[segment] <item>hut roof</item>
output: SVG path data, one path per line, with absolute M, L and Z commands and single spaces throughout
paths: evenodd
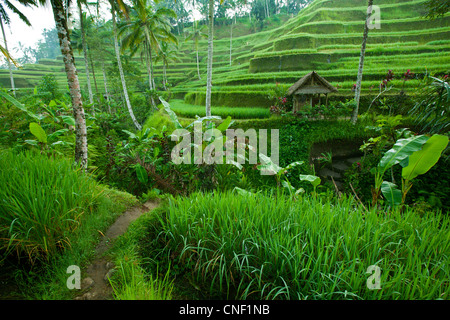
M 288 95 L 297 94 L 310 94 L 327 93 L 335 92 L 339 91 L 326 80 L 314 71 L 312 71 L 303 77 L 290 87 L 288 91 Z

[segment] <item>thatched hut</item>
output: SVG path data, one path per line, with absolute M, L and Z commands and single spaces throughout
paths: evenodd
M 300 111 L 301 107 L 309 103 L 313 107 L 316 103 L 321 104 L 321 94 L 325 94 L 325 104 L 328 104 L 328 93 L 337 92 L 338 90 L 334 87 L 326 80 L 314 71 L 312 71 L 303 77 L 290 87 L 288 91 L 288 95 L 293 95 L 293 111 Z

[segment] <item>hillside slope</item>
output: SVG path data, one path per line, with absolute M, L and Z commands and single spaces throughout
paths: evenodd
M 276 83 L 289 86 L 310 71 L 315 70 L 340 90 L 336 95 L 339 99 L 351 98 L 353 94 L 351 89 L 356 80 L 362 36 L 367 8 L 362 0 L 316 0 L 301 12 L 278 27 L 265 31 L 234 37 L 230 42 L 224 26 L 220 31 L 221 38 L 214 41 L 213 105 L 260 107 L 271 106 L 267 93 L 274 88 Z M 418 75 L 426 73 L 447 74 L 450 68 L 450 14 L 432 21 L 423 18 L 425 0 L 374 0 L 380 8 L 382 28 L 370 30 L 363 77 L 362 95 L 376 94 L 380 83 L 390 68 L 396 77 L 392 83 L 394 87 L 389 94 L 396 94 L 403 88 L 408 92 L 415 92 L 421 80 L 415 79 L 404 83 L 400 76 L 408 69 Z M 205 99 L 207 40 L 200 41 L 200 62 L 201 80 L 197 78 L 196 55 L 191 43 L 180 40 L 179 62 L 171 64 L 166 72 L 176 98 L 184 98 L 191 103 L 203 105 Z M 40 60 L 39 64 L 25 65 L 23 69 L 14 72 L 16 85 L 20 88 L 33 88 L 43 74 L 54 73 L 62 86 L 66 87 L 64 69 L 61 57 L 55 60 Z M 81 83 L 85 87 L 84 61 L 77 55 L 76 62 Z M 0 70 L 0 86 L 9 87 L 9 80 L 7 70 Z M 161 83 L 163 66 L 156 64 L 155 69 L 156 82 Z M 104 89 L 100 70 L 96 70 L 99 91 Z M 235 34 L 244 34 L 239 23 L 235 27 Z M 141 77 L 145 82 L 147 69 L 143 65 Z M 139 58 L 135 58 L 136 63 L 142 63 Z M 230 66 L 230 43 L 232 61 Z

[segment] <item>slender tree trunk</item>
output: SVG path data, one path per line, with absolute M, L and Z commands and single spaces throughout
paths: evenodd
M 79 10 L 80 26 L 83 52 L 84 56 L 85 70 L 87 81 L 89 100 L 90 104 L 94 104 L 92 89 L 90 79 L 90 73 L 88 59 L 87 52 L 87 48 L 85 34 L 84 28 L 82 11 L 81 2 L 80 0 L 77 0 L 78 10 Z M 95 113 L 94 110 L 94 106 L 92 106 L 93 114 Z
M 214 0 L 209 0 L 209 15 L 208 13 L 209 18 L 208 41 L 208 52 L 207 71 L 207 75 L 206 98 L 206 116 L 211 116 L 211 99 L 212 83 L 212 79 L 213 45 L 213 34 L 214 20 L 213 22 L 214 14 Z
M 197 67 L 197 71 L 199 80 L 201 80 L 199 65 L 199 61 L 198 50 L 198 46 L 196 52 Z
M 108 111 L 111 115 L 111 111 L 109 97 L 108 91 L 107 80 L 105 69 L 104 62 L 102 58 L 102 70 L 104 85 L 105 93 L 107 101 Z
M 127 88 L 124 75 L 121 61 L 120 57 L 120 53 L 118 43 L 117 30 L 115 14 L 115 10 L 112 6 L 111 12 L 112 14 L 113 28 L 114 40 L 114 44 L 117 62 L 118 64 L 119 72 L 123 89 L 123 92 L 127 108 L 129 112 L 131 118 L 133 122 L 137 129 L 137 130 L 141 130 L 142 128 L 135 117 L 132 109 L 127 90 Z
M 233 25 L 231 22 L 230 35 L 230 49 L 229 62 L 231 68 L 232 62 L 232 41 L 233 29 Z
M 13 92 L 13 95 L 16 96 L 14 79 L 13 76 L 12 68 L 10 60 L 8 56 L 6 59 L 8 64 L 9 74 L 10 76 L 11 88 Z M 3 37 L 5 46 L 5 50 L 9 53 L 8 49 L 7 42 L 4 29 L 3 22 L 0 15 L 0 23 Z
M 148 49 L 150 65 L 150 77 L 152 84 L 153 87 L 156 91 L 156 86 L 154 81 L 153 72 L 152 52 L 151 46 L 151 42 L 149 33 L 147 28 L 145 28 L 145 32 L 147 40 L 148 45 Z
M 359 66 L 358 71 L 356 87 L 355 92 L 355 101 L 356 105 L 353 111 L 352 118 L 351 116 L 351 121 L 354 125 L 357 121 L 357 118 L 359 110 L 360 101 L 361 87 L 363 72 L 364 60 L 365 56 L 366 46 L 369 30 L 369 20 L 372 12 L 368 10 L 366 22 L 364 28 L 363 40 L 361 50 Z M 368 0 L 368 8 L 373 5 L 373 0 Z
M 167 81 L 166 70 L 166 64 L 164 60 L 163 63 L 163 84 L 164 90 L 167 90 L 166 85 Z
M 97 97 L 98 97 L 99 94 L 96 78 L 95 71 L 95 69 L 93 61 L 91 52 L 89 51 L 88 53 L 93 77 L 94 83 L 96 94 Z M 97 99 L 97 103 L 98 102 L 98 98 Z
M 148 43 L 146 42 L 145 41 L 144 46 L 145 53 L 146 65 L 149 78 L 149 86 L 151 93 L 151 102 L 153 107 L 156 107 L 156 104 L 153 95 L 153 83 L 151 75 L 152 74 L 151 71 L 149 59 L 149 52 L 147 48 Z
M 71 99 L 73 111 L 73 115 L 75 120 L 75 132 L 76 136 L 75 145 L 75 162 L 83 168 L 87 168 L 88 156 L 87 131 L 80 87 L 76 68 L 72 48 L 70 42 L 68 26 L 67 27 L 66 12 L 64 6 L 64 0 L 51 0 L 52 7 L 61 50 L 65 67 Z

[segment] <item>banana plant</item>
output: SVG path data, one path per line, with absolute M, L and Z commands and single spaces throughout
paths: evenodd
M 43 128 L 39 124 L 35 122 L 30 122 L 29 127 L 30 131 L 37 140 L 25 140 L 25 143 L 29 144 L 36 147 L 40 147 L 42 152 L 45 150 L 50 149 L 58 153 L 60 153 L 53 148 L 58 145 L 67 146 L 73 143 L 61 140 L 58 140 L 58 137 L 64 134 L 70 130 L 66 129 L 61 129 L 47 135 Z
M 402 161 L 403 161 L 414 152 L 420 150 L 422 146 L 428 139 L 428 137 L 424 135 L 418 136 L 412 136 L 408 138 L 398 140 L 391 149 L 387 151 L 380 161 L 377 167 L 373 168 L 371 171 L 375 176 L 375 186 L 372 192 L 372 204 L 374 207 L 377 203 L 380 195 L 382 191 L 381 187 L 382 187 L 384 175 L 386 171 Z M 388 185 L 384 183 L 383 190 L 388 190 Z
M 380 162 L 379 167 L 383 168 L 397 164 L 402 165 L 402 184 L 401 191 L 393 182 L 382 181 L 380 185 L 381 192 L 391 207 L 397 206 L 405 203 L 406 196 L 412 185 L 411 181 L 419 175 L 426 174 L 438 161 L 448 144 L 448 136 L 435 134 L 431 137 L 423 136 L 416 136 L 415 143 L 413 146 L 410 139 L 409 147 L 405 147 L 408 143 L 400 140 L 395 144 L 393 149 L 389 150 Z

